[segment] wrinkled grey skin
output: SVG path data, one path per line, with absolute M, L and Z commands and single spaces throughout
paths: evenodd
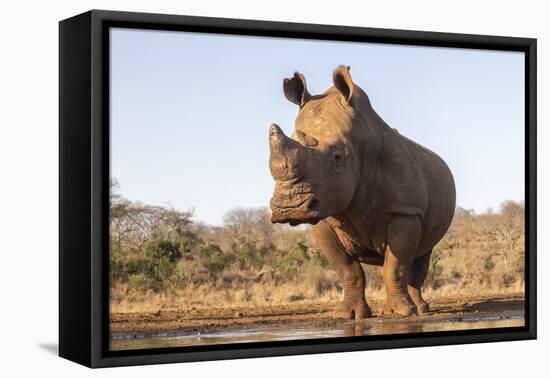
M 421 296 L 421 288 L 427 274 L 432 249 L 446 233 L 453 217 L 455 206 L 455 189 L 453 177 L 445 162 L 433 152 L 399 134 L 396 130 L 389 127 L 373 109 L 365 92 L 353 83 L 348 67 L 340 66 L 333 73 L 333 86 L 321 95 L 313 96 L 308 93 L 304 77 L 298 73 L 283 83 L 286 98 L 300 107 L 291 139 L 276 125 L 272 125 L 269 132 L 271 173 L 276 182 L 270 205 L 273 223 L 311 224 L 315 239 L 342 281 L 344 292 L 343 303 L 336 316 L 348 318 L 363 318 L 371 316 L 371 311 L 365 300 L 365 277 L 360 263 L 380 265 L 388 297 L 382 313 L 407 315 L 428 312 L 428 305 Z

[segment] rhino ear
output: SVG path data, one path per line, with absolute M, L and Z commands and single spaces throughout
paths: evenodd
M 303 75 L 295 71 L 293 78 L 286 78 L 283 83 L 284 94 L 289 101 L 294 103 L 302 107 L 312 97 L 307 90 L 305 79 Z
M 333 84 L 341 93 L 346 99 L 348 102 L 352 98 L 354 85 L 350 73 L 350 67 L 346 66 L 340 65 L 333 72 Z

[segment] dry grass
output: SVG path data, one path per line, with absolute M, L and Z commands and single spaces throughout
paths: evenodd
M 132 290 L 128 285 L 118 285 L 111 290 L 111 312 L 116 313 L 143 312 L 152 312 L 160 310 L 187 310 L 197 308 L 257 307 L 295 303 L 325 303 L 341 301 L 343 292 L 337 276 L 331 269 L 308 267 L 308 271 L 304 272 L 304 279 L 297 282 L 278 282 L 272 279 L 268 279 L 258 282 L 238 282 L 228 283 L 219 282 L 215 284 L 191 284 L 178 289 L 172 290 L 168 293 L 158 293 L 151 291 Z M 454 282 L 448 282 L 436 288 L 429 286 L 424 289 L 425 296 L 428 301 L 441 298 L 455 298 L 509 294 L 524 294 L 523 281 L 519 280 L 507 287 L 486 281 L 482 284 L 464 280 L 458 280 Z M 366 289 L 366 297 L 369 302 L 382 302 L 385 298 L 385 291 L 383 287 L 378 285 L 379 277 L 373 279 L 372 275 L 379 275 L 378 269 L 368 266 L 367 271 L 368 282 L 372 285 Z M 462 262 L 460 267 L 456 266 L 452 269 L 445 268 L 444 272 L 468 267 L 466 263 Z
M 178 310 L 194 308 L 215 307 L 259 307 L 263 306 L 293 303 L 326 303 L 341 300 L 342 290 L 334 271 L 309 266 L 304 274 L 304 279 L 298 282 L 280 282 L 272 277 L 268 277 L 257 282 L 244 282 L 237 277 L 244 277 L 244 274 L 235 272 L 226 275 L 234 278 L 231 283 L 227 280 L 220 280 L 212 284 L 190 284 L 166 293 L 156 293 L 152 291 L 145 291 L 133 290 L 127 285 L 118 285 L 111 290 L 111 312 L 135 312 L 165 310 Z
M 111 294 L 111 313 L 152 312 L 160 310 L 183 310 L 197 308 L 259 307 L 292 303 L 328 303 L 340 301 L 342 297 L 342 291 L 338 288 L 333 288 L 325 291 L 319 296 L 316 288 L 305 283 L 299 284 L 286 283 L 277 286 L 270 284 L 259 284 L 255 283 L 246 288 L 232 289 L 221 289 L 206 285 L 190 286 L 173 292 L 169 294 L 148 292 L 129 291 L 127 287 L 121 286 L 113 290 Z M 466 290 L 450 286 L 446 286 L 436 290 L 429 288 L 425 290 L 425 296 L 428 301 L 443 298 L 457 298 L 481 296 L 496 296 L 506 294 L 524 294 L 523 285 L 519 285 L 513 287 L 496 289 L 479 286 L 470 288 Z M 384 289 L 366 289 L 366 295 L 367 301 L 382 301 L 386 298 Z
M 191 286 L 166 294 L 150 292 L 145 293 L 135 292 L 126 292 L 125 288 L 120 287 L 112 292 L 112 297 L 117 298 L 111 302 L 111 312 L 117 313 L 132 312 L 145 312 L 161 310 L 179 310 L 195 308 L 216 307 L 259 307 L 269 305 L 286 304 L 290 302 L 304 303 L 313 302 L 320 303 L 338 301 L 341 296 L 341 291 L 336 289 L 327 290 L 322 296 L 313 295 L 316 289 L 304 284 L 300 285 L 286 283 L 279 286 L 268 284 L 254 284 L 249 287 L 236 289 L 224 289 L 212 287 L 208 285 Z
M 111 269 L 111 313 L 169 310 L 184 310 L 194 308 L 255 307 L 296 303 L 325 303 L 340 301 L 343 295 L 339 279 L 324 259 L 307 229 L 273 226 L 269 221 L 269 211 L 233 212 L 233 216 L 254 215 L 251 219 L 235 221 L 219 228 L 189 223 L 190 214 L 177 213 L 162 208 L 142 207 L 123 201 L 117 209 L 119 214 L 112 226 Z M 477 214 L 458 208 L 449 231 L 434 249 L 424 289 L 426 299 L 500 295 L 524 293 L 524 204 L 508 201 L 503 203 L 498 213 Z M 385 290 L 377 267 L 364 266 L 367 282 L 366 301 L 384 301 Z M 144 220 L 135 224 L 135 214 L 139 214 Z M 174 214 L 178 215 L 171 224 L 166 219 Z M 146 243 L 150 239 L 158 244 Z M 176 253 L 171 261 L 172 252 Z

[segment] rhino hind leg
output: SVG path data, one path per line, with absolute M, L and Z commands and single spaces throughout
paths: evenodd
M 408 291 L 408 283 L 409 273 L 420 238 L 421 230 L 421 224 L 419 218 L 414 216 L 401 216 L 393 219 L 390 223 L 387 230 L 388 244 L 382 269 L 382 274 L 386 290 L 387 300 L 382 312 L 383 315 L 394 314 L 405 316 L 413 315 L 417 313 L 417 308 Z
M 408 285 L 408 291 L 417 308 L 419 314 L 427 313 L 429 310 L 429 306 L 422 296 L 421 288 L 422 288 L 428 272 L 430 259 L 432 251 L 430 250 L 429 252 L 415 259 L 412 264 L 409 274 Z
M 353 319 L 360 319 L 372 317 L 372 312 L 365 299 L 365 276 L 361 264 L 347 256 L 338 240 L 334 230 L 323 222 L 320 222 L 312 228 L 314 236 L 321 249 L 332 267 L 335 270 L 342 281 L 344 296 L 342 303 L 335 312 L 334 316 L 338 318 Z

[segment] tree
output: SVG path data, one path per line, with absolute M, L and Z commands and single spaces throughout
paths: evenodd
M 259 241 L 265 244 L 269 243 L 271 237 L 273 232 L 273 225 L 271 222 L 271 218 L 270 211 L 266 208 L 237 208 L 229 211 L 223 216 L 224 226 L 234 239 L 249 241 L 254 240 Z
M 120 188 L 119 181 L 115 178 L 111 178 L 109 181 L 109 198 L 111 203 L 116 202 L 121 198 L 120 193 L 119 195 L 118 191 Z
M 500 211 L 501 216 L 496 226 L 496 235 L 497 239 L 503 246 L 503 261 L 506 271 L 508 271 L 508 257 L 509 253 L 516 248 L 516 244 L 524 232 L 524 203 L 507 200 L 500 205 Z
M 168 207 L 161 209 L 160 214 L 161 220 L 163 223 L 163 227 L 165 227 L 167 232 L 171 234 L 176 238 L 184 236 L 186 231 L 188 227 L 192 222 L 191 218 L 193 217 L 194 209 L 186 211 L 180 211 L 175 209 L 172 205 L 168 205 Z
M 471 242 L 475 232 L 474 223 L 475 215 L 475 211 L 472 209 L 465 209 L 458 206 L 455 211 L 454 221 L 462 226 L 462 230 L 465 241 L 466 250 L 469 251 Z

